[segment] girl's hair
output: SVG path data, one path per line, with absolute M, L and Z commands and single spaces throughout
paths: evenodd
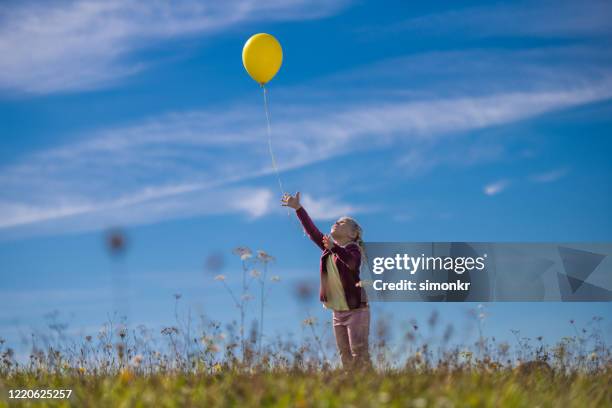
M 363 232 L 361 226 L 353 218 L 346 216 L 340 218 L 348 222 L 352 225 L 355 232 L 356 232 L 356 236 L 353 241 L 358 244 L 361 253 L 361 257 L 360 270 L 363 268 L 369 268 L 368 261 L 365 249 L 363 238 Z M 364 298 L 367 303 L 367 294 L 362 282 L 360 282 L 361 285 L 362 301 Z M 363 278 L 363 276 L 360 277 Z
M 360 248 L 362 256 L 362 258 L 365 258 L 366 254 L 365 252 L 365 248 L 363 238 L 363 232 L 361 227 L 357 222 L 356 220 L 352 218 L 347 216 L 344 216 L 340 218 L 340 220 L 344 220 L 348 222 L 352 225 L 354 230 L 356 233 L 356 237 L 354 238 L 354 242 L 358 244 Z

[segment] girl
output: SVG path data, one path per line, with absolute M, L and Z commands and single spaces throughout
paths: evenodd
M 333 311 L 333 327 L 337 345 L 344 368 L 359 367 L 371 367 L 368 342 L 370 318 L 370 312 L 364 290 L 361 286 L 359 273 L 363 251 L 362 230 L 355 220 L 349 217 L 341 217 L 333 224 L 329 235 L 323 235 L 315 225 L 300 203 L 300 194 L 298 191 L 295 196 L 285 194 L 281 201 L 283 206 L 288 206 L 294 209 L 307 234 L 322 250 L 320 265 L 320 299 L 324 307 Z

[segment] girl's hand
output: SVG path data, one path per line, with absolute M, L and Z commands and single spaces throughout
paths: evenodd
M 297 192 L 294 197 L 289 194 L 285 193 L 282 198 L 281 201 L 281 205 L 284 206 L 288 206 L 296 210 L 300 208 L 301 207 L 300 200 L 300 192 Z
M 334 242 L 332 238 L 330 236 L 326 235 L 324 235 L 322 241 L 325 248 L 331 250 L 334 246 Z

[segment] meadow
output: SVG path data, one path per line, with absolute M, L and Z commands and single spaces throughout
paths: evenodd
M 455 330 L 452 325 L 442 326 L 435 310 L 424 322 L 410 321 L 397 334 L 388 316 L 375 316 L 370 343 L 372 368 L 342 370 L 336 355 L 329 321 L 320 322 L 307 315 L 302 321 L 302 337 L 268 338 L 263 335 L 266 292 L 280 277 L 268 275 L 268 267 L 273 258 L 261 250 L 256 255 L 247 248 L 237 248 L 234 252 L 242 261 L 241 286 L 232 288 L 223 274 L 214 279 L 228 290 L 228 300 L 234 303 L 237 319 L 225 324 L 203 315 L 179 314 L 181 295 L 175 294 L 175 322 L 158 330 L 127 324 L 125 317 L 115 314 L 94 334 L 75 339 L 68 334 L 68 325 L 60 321 L 57 314 L 49 314 L 48 332 L 32 334 L 27 361 L 18 361 L 13 347 L 0 337 L 0 406 L 173 407 L 209 406 L 334 407 L 501 407 L 612 407 L 612 354 L 602 331 L 603 318 L 596 316 L 586 322 L 567 321 L 574 334 L 551 343 L 542 337 L 529 338 L 514 330 L 515 341 L 509 343 L 487 336 L 481 324 L 487 313 L 483 305 L 475 307 L 472 316 L 479 329 L 476 338 L 469 344 L 454 343 Z M 54 395 L 43 390 L 69 390 L 69 398 L 41 398 Z M 313 297 L 307 287 L 296 287 L 296 297 Z M 256 312 L 257 318 L 247 323 L 247 310 Z

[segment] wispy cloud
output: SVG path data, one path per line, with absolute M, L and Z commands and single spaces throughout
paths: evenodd
M 491 196 L 496 195 L 500 193 L 506 189 L 509 186 L 510 182 L 509 180 L 500 180 L 486 185 L 483 190 L 485 194 Z
M 533 174 L 525 178 L 529 181 L 536 183 L 548 183 L 556 181 L 565 176 L 570 170 L 566 168 L 559 168 L 561 169 L 556 169 L 546 172 Z M 512 184 L 511 180 L 507 179 L 504 179 L 488 184 L 483 188 L 484 193 L 491 196 L 498 194 L 504 191 Z
M 286 93 L 299 94 L 302 99 L 315 103 L 323 97 L 351 100 L 370 99 L 384 99 L 390 102 L 429 99 L 434 95 L 438 98 L 455 98 L 463 96 L 482 96 L 506 92 L 511 90 L 532 92 L 571 87 L 609 79 L 612 68 L 612 54 L 608 47 L 598 42 L 583 41 L 552 45 L 514 49 L 491 47 L 460 49 L 445 51 L 434 50 L 386 59 L 340 72 L 308 82 L 301 87 L 287 89 Z
M 314 219 L 325 220 L 329 220 L 337 218 L 341 216 L 367 211 L 366 207 L 353 205 L 346 203 L 342 203 L 335 197 L 324 197 L 317 199 L 315 199 L 311 196 L 305 193 L 302 199 L 305 208 L 308 208 L 309 215 Z
M 273 195 L 271 191 L 266 189 L 260 189 L 245 196 L 244 199 L 238 199 L 233 203 L 229 203 L 232 208 L 236 210 L 242 210 L 247 213 L 253 218 L 257 218 L 262 216 L 269 212 L 272 206 L 272 201 Z
M 577 2 L 569 0 L 553 1 L 545 0 L 541 1 L 523 2 L 519 4 L 498 4 L 463 8 L 415 17 L 401 23 L 389 26 L 385 30 L 408 30 L 435 35 L 454 33 L 459 31 L 464 35 L 481 37 L 495 35 L 509 36 L 516 35 L 524 36 L 529 35 L 543 37 L 558 36 L 562 37 L 573 36 L 583 37 L 588 36 L 607 36 L 612 34 L 612 27 L 609 23 L 609 17 L 612 13 L 612 5 L 606 0 L 588 0 Z
M 251 219 L 263 216 L 272 210 L 272 193 L 267 189 L 246 187 L 209 189 L 204 187 L 192 190 L 184 189 L 180 186 L 166 186 L 158 188 L 148 188 L 148 192 L 137 192 L 106 201 L 96 201 L 96 197 L 82 197 L 81 200 L 89 200 L 83 204 L 73 203 L 61 197 L 54 198 L 67 201 L 63 207 L 54 204 L 34 206 L 17 204 L 12 206 L 1 204 L 2 222 L 0 229 L 9 229 L 9 236 L 21 236 L 35 233 L 48 233 L 82 231 L 102 229 L 115 225 L 132 225 L 153 223 L 161 220 L 186 218 L 205 215 L 242 214 Z
M 115 1 L 91 0 L 73 1 L 13 2 L 3 5 L 0 16 L 0 88 L 37 93 L 87 89 L 99 87 L 142 70 L 152 62 L 134 57 L 133 52 L 151 47 L 172 39 L 188 36 L 198 36 L 206 39 L 229 28 L 252 21 L 301 20 L 323 17 L 337 12 L 347 4 L 345 0 L 311 2 L 302 0 L 257 2 L 250 0 L 232 0 L 223 2 L 187 0 L 175 1 L 171 3 L 161 0 L 141 2 L 135 0 Z
M 538 183 L 548 183 L 556 181 L 560 179 L 569 173 L 569 169 L 565 168 L 559 168 L 561 169 L 556 169 L 541 173 L 534 174 L 529 177 L 530 181 Z
M 272 172 L 265 137 L 265 123 L 260 106 L 237 103 L 213 110 L 169 113 L 128 125 L 111 127 L 76 136 L 76 141 L 23 156 L 0 168 L 0 229 L 13 229 L 21 226 L 31 231 L 61 231 L 79 224 L 98 229 L 110 223 L 142 223 L 187 216 L 238 212 L 252 218 L 263 216 L 276 206 L 275 192 L 268 188 L 243 185 L 248 182 L 255 183 Z M 292 89 L 277 89 L 272 98 L 274 149 L 282 172 L 293 170 L 327 159 L 392 147 L 399 152 L 406 152 L 402 166 L 425 172 L 445 162 L 465 165 L 496 159 L 504 149 L 495 143 L 466 147 L 452 154 L 443 152 L 444 141 L 464 139 L 467 132 L 512 123 L 545 113 L 612 98 L 612 79 L 602 73 L 608 62 L 590 64 L 602 74 L 593 77 L 570 68 L 554 81 L 540 83 L 546 72 L 542 67 L 551 61 L 533 61 L 534 84 L 524 83 L 519 86 L 509 77 L 503 80 L 472 78 L 451 93 L 441 91 L 445 78 L 433 83 L 430 93 L 398 93 L 391 97 L 359 97 L 337 100 L 313 91 L 299 94 L 306 103 L 296 104 Z M 333 202 L 321 202 L 320 217 L 332 217 L 357 210 L 355 205 L 339 204 L 344 199 L 336 195 Z M 226 205 L 246 192 L 253 201 L 245 204 Z M 409 81 L 397 87 L 397 91 L 412 89 Z M 488 65 L 487 71 L 505 63 L 503 59 Z M 458 74 L 462 72 L 463 64 L 456 63 Z M 441 54 L 437 61 L 445 61 L 449 57 Z M 557 68 L 557 74 L 567 68 L 567 64 Z M 489 89 L 488 94 L 472 89 Z M 497 88 L 487 85 L 497 82 Z M 365 87 L 364 95 L 372 90 Z
M 443 143 L 415 143 L 396 160 L 395 164 L 407 175 L 419 175 L 427 172 L 441 165 L 447 165 L 455 167 L 466 167 L 474 165 L 494 162 L 499 160 L 506 153 L 505 148 L 498 140 L 490 140 L 491 138 L 480 137 L 482 138 L 473 138 L 473 144 L 467 144 L 463 138 L 456 141 L 447 140 Z
M 396 213 L 398 214 L 394 214 L 392 217 L 393 220 L 399 222 L 409 222 L 414 220 L 415 219 L 415 215 L 414 214 L 404 213 Z

